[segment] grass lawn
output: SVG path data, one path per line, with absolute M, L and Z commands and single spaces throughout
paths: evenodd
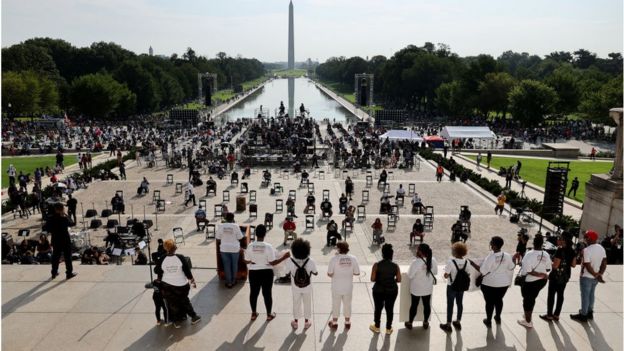
M 319 80 L 321 83 L 334 92 L 349 102 L 353 104 L 356 102 L 354 93 L 353 88 L 345 84 L 324 80 Z M 372 109 L 376 111 L 383 110 L 383 106 L 375 105 Z
M 283 78 L 292 78 L 290 77 L 296 78 L 301 77 L 307 74 L 307 70 L 305 69 L 295 69 L 291 70 L 285 69 L 281 69 L 283 70 L 274 70 L 269 73 L 279 76 Z
M 54 167 L 56 163 L 56 159 L 55 154 L 51 156 L 37 156 L 15 157 L 2 157 L 1 167 L 2 169 L 1 188 L 5 188 L 9 186 L 8 174 L 7 173 L 9 165 L 13 164 L 17 171 L 17 176 L 21 170 L 26 174 L 30 173 L 31 177 L 34 177 L 34 172 L 35 168 L 50 166 L 50 168 Z M 64 161 L 65 167 L 77 163 L 76 155 L 64 155 Z M 96 153 L 91 155 L 95 157 Z
M 501 167 L 507 167 L 515 165 L 517 160 L 521 160 L 522 166 L 520 172 L 521 177 L 529 182 L 541 187 L 545 187 L 546 170 L 549 160 L 524 158 L 500 157 L 493 155 L 491 166 L 497 170 Z M 583 203 L 585 195 L 585 183 L 591 178 L 591 174 L 598 174 L 607 173 L 612 169 L 613 162 L 607 161 L 596 161 L 592 162 L 588 161 L 570 161 L 570 170 L 568 174 L 568 189 L 570 188 L 572 180 L 577 176 L 580 184 L 575 198 L 572 193 L 569 197 Z M 482 164 L 486 164 L 486 157 L 483 153 Z M 476 156 L 472 155 L 465 155 L 470 158 L 476 161 Z M 504 180 L 500 183 L 504 185 Z

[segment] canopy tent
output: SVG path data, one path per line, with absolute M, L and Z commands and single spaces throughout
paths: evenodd
M 448 140 L 457 139 L 493 139 L 497 136 L 486 126 L 473 127 L 475 126 L 445 126 L 440 134 L 443 137 Z
M 382 139 L 399 140 L 405 140 L 421 142 L 423 139 L 420 134 L 417 132 L 406 130 L 390 130 L 379 137 Z
M 437 135 L 429 135 L 431 136 L 427 136 L 423 139 L 430 145 L 430 147 L 436 148 L 440 148 L 444 147 L 444 139 L 441 137 Z
M 441 137 L 436 135 L 430 135 L 432 136 L 427 136 L 423 139 L 428 142 L 434 142 L 443 141 L 445 140 Z

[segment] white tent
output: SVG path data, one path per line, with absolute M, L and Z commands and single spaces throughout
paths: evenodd
M 486 126 L 475 127 L 471 126 L 445 126 L 441 132 L 440 135 L 448 140 L 457 139 L 466 139 L 470 138 L 475 139 L 493 139 L 497 136 L 490 130 L 490 128 Z
M 418 141 L 419 142 L 423 140 L 422 136 L 417 132 L 406 130 L 390 130 L 380 136 L 381 139 L 400 140 Z

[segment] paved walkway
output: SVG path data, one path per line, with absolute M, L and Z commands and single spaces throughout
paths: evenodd
M 490 180 L 497 180 L 503 187 L 505 184 L 505 179 L 497 174 L 497 170 L 494 168 L 487 169 L 487 166 L 477 168 L 476 162 L 457 153 L 453 155 L 449 153 L 448 157 L 453 156 L 457 163 L 473 171 Z M 577 220 L 580 220 L 582 213 L 582 203 L 571 199 L 565 198 L 564 209 L 564 214 L 568 215 Z M 527 183 L 524 191 L 527 198 L 537 200 L 542 202 L 544 198 L 544 189 L 536 185 Z M 522 191 L 522 187 L 520 183 L 514 180 L 512 183 L 511 189 L 519 193 Z M 436 153 L 442 154 L 441 151 Z
M 364 111 L 360 109 L 356 106 L 350 102 L 340 96 L 328 88 L 318 81 L 312 80 L 313 83 L 322 91 L 328 95 L 346 109 L 361 120 L 364 121 L 372 121 L 373 119 Z
M 429 329 L 425 331 L 417 320 L 412 331 L 403 326 L 400 299 L 395 305 L 394 334 L 372 334 L 367 327 L 373 320 L 372 284 L 369 280 L 370 265 L 361 266 L 362 275 L 354 279 L 352 326 L 348 331 L 344 329 L 342 317 L 337 331 L 331 331 L 327 326 L 331 308 L 330 283 L 326 265 L 320 264 L 318 276 L 313 277 L 312 327 L 304 332 L 302 326 L 296 331 L 291 330 L 292 308 L 291 289 L 290 285 L 273 285 L 275 321 L 265 323 L 265 310 L 261 296 L 258 305 L 259 319 L 250 323 L 249 286 L 245 283 L 228 290 L 220 283 L 214 270 L 193 269 L 198 288 L 191 290 L 191 302 L 203 320 L 194 326 L 187 322 L 179 329 L 155 325 L 152 291 L 143 288 L 149 277 L 148 266 L 78 266 L 79 275 L 68 282 L 60 278 L 49 282 L 49 266 L 2 266 L 2 349 L 7 350 L 245 350 L 574 350 L 622 350 L 623 309 L 622 304 L 622 266 L 608 266 L 605 277 L 608 283 L 597 286 L 594 320 L 588 323 L 579 323 L 571 320 L 569 314 L 576 312 L 580 304 L 578 277 L 579 268 L 574 269 L 572 281 L 568 282 L 561 320 L 557 323 L 549 323 L 538 318 L 546 309 L 546 288 L 541 291 L 533 315 L 534 328 L 527 330 L 516 322 L 523 314 L 519 287 L 511 286 L 506 294 L 501 324 L 488 329 L 481 322 L 485 316 L 483 296 L 479 291 L 465 293 L 464 299 L 463 330 L 446 334 L 438 326 L 445 318 L 446 308 L 445 285 L 440 266 L 432 296 L 432 312 Z M 401 266 L 402 272 L 406 272 L 408 266 Z

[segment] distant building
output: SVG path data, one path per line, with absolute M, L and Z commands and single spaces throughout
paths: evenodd
M 149 56 L 153 56 L 153 49 L 150 45 L 149 50 Z

